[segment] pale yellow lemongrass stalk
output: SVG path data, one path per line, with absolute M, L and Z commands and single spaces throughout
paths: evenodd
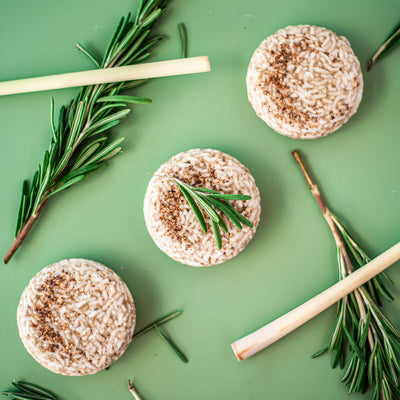
M 127 66 L 98 69 L 93 70 L 38 77 L 25 79 L 0 82 L 0 95 L 6 95 L 49 90 L 56 89 L 85 86 L 106 83 L 130 81 L 144 79 L 198 73 L 210 71 L 210 64 L 207 56 L 195 57 L 164 61 L 131 65 Z
M 400 259 L 400 242 L 399 242 L 371 261 L 334 285 L 291 311 L 254 332 L 238 340 L 231 345 L 236 356 L 239 361 L 243 360 L 257 353 L 288 334 L 302 325 L 359 287 L 364 284 Z

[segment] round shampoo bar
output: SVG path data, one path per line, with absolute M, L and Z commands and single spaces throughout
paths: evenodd
M 250 62 L 246 80 L 249 100 L 257 115 L 278 133 L 297 139 L 311 139 L 324 136 L 337 130 L 356 112 L 362 98 L 363 82 L 360 64 L 347 39 L 325 28 L 307 25 L 287 26 L 265 39 L 255 51 Z
M 37 362 L 54 373 L 71 376 L 92 374 L 104 369 L 117 360 L 125 351 L 131 340 L 135 324 L 135 308 L 129 289 L 118 275 L 108 268 L 96 262 L 83 259 L 68 259 L 45 267 L 32 279 L 22 294 L 17 311 L 19 334 L 25 347 Z
M 228 260 L 235 256 L 245 248 L 255 233 L 260 217 L 260 200 L 259 191 L 249 170 L 233 157 L 220 151 L 208 149 L 193 149 L 176 155 L 162 165 L 155 173 L 150 181 L 145 195 L 144 206 L 145 220 L 149 233 L 159 248 L 173 259 L 187 265 L 198 266 L 209 266 L 219 264 Z M 192 209 L 174 181 L 174 177 L 194 187 L 201 187 L 217 191 L 223 194 L 237 194 L 250 195 L 252 199 L 244 201 L 231 201 L 232 206 L 252 223 L 253 229 L 244 225 L 240 231 L 225 215 L 221 216 L 228 228 L 228 233 L 221 231 L 222 237 L 222 249 L 217 248 L 209 216 L 203 213 L 208 233 L 204 233 Z

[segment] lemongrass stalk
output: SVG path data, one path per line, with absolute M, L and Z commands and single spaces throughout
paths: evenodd
M 371 261 L 326 290 L 284 315 L 252 333 L 240 339 L 232 344 L 232 348 L 238 360 L 241 361 L 257 353 L 288 334 L 319 314 L 353 291 L 361 286 L 393 264 L 400 259 L 400 242 L 399 242 Z
M 7 95 L 56 89 L 85 86 L 107 83 L 130 81 L 144 79 L 206 72 L 210 71 L 210 64 L 207 56 L 195 57 L 164 61 L 109 68 L 54 75 L 9 81 L 4 82 L 0 82 L 0 95 Z

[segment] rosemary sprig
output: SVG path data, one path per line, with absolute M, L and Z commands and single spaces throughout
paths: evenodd
M 209 216 L 212 226 L 217 246 L 220 250 L 222 246 L 221 230 L 228 233 L 228 229 L 223 219 L 215 210 L 217 210 L 231 220 L 238 229 L 242 230 L 242 224 L 251 228 L 253 227 L 252 223 L 235 209 L 228 200 L 242 201 L 251 199 L 250 195 L 232 194 L 222 194 L 216 191 L 205 188 L 195 187 L 177 179 L 173 180 L 184 196 L 194 213 L 204 233 L 207 233 L 207 226 L 202 211 Z
M 399 386 L 400 370 L 400 335 L 381 309 L 381 296 L 392 302 L 393 297 L 385 286 L 382 280 L 388 280 L 386 274 L 382 273 L 338 302 L 335 323 L 328 346 L 314 355 L 316 357 L 327 351 L 333 353 L 332 367 L 346 368 L 342 381 L 348 388 L 349 393 L 356 392 L 365 393 L 371 385 L 373 389 L 373 400 L 400 400 Z M 357 269 L 369 262 L 370 258 L 351 237 L 337 217 L 333 215 L 326 205 L 317 186 L 311 177 L 297 151 L 293 151 L 293 155 L 300 168 L 313 195 L 319 205 L 323 215 L 331 230 L 336 244 L 339 274 L 339 279 L 343 279 Z
M 178 26 L 179 33 L 180 35 L 182 51 L 182 58 L 186 58 L 187 56 L 187 31 L 185 26 L 183 23 L 179 23 Z
M 158 319 L 151 323 L 135 334 L 133 335 L 132 340 L 148 332 L 154 328 L 157 332 L 166 342 L 180 359 L 186 363 L 188 362 L 188 359 L 175 343 L 160 327 L 160 325 L 164 324 L 180 315 L 182 311 L 181 310 L 177 310 L 166 315 Z
M 16 382 L 15 379 L 12 383 L 19 391 L 3 391 L 2 393 L 13 399 L 22 400 L 58 400 L 58 398 L 55 394 L 43 387 L 32 383 L 21 381 Z
M 144 84 L 148 80 L 136 80 L 138 81 L 112 83 L 83 87 L 75 98 L 66 106 L 61 107 L 57 126 L 54 120 L 54 102 L 51 100 L 51 129 L 52 135 L 49 148 L 44 155 L 43 160 L 30 183 L 26 179 L 23 184 L 14 242 L 4 259 L 5 264 L 9 261 L 15 252 L 19 248 L 51 197 L 80 181 L 87 176 L 101 169 L 112 158 L 121 152 L 122 138 L 110 140 L 110 129 L 114 127 L 130 113 L 127 103 L 141 104 L 152 102 L 148 99 L 134 96 L 120 95 L 122 91 Z M 151 48 L 162 39 L 161 35 L 150 37 L 151 29 L 165 9 L 166 0 L 142 0 L 135 16 L 122 17 L 109 43 L 102 60 L 98 61 L 81 43 L 76 46 L 97 68 L 107 68 L 137 63 L 149 57 Z
M 368 64 L 367 70 L 369 71 L 374 63 L 384 55 L 394 48 L 394 47 L 400 43 L 400 24 L 396 26 L 396 27 L 390 34 L 387 38 L 383 44 L 369 61 Z

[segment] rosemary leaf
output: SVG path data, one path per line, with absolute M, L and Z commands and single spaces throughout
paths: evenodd
M 251 196 L 246 195 L 232 194 L 221 194 L 217 193 L 219 194 L 211 194 L 208 196 L 215 198 L 226 200 L 235 200 L 240 201 L 247 200 L 251 199 Z
M 183 23 L 179 23 L 178 26 L 179 34 L 180 34 L 182 53 L 182 58 L 186 58 L 187 56 L 187 33 L 185 25 Z
M 241 214 L 228 202 L 223 201 L 223 202 L 231 211 L 242 224 L 251 228 L 253 228 L 253 224 L 246 218 Z M 211 195 L 210 197 L 212 197 Z
M 315 353 L 310 357 L 315 358 L 316 358 L 325 353 L 328 351 L 328 346 L 325 347 Z
M 101 167 L 95 164 L 91 164 L 91 165 L 84 166 L 80 168 L 76 169 L 72 171 L 61 180 L 60 183 L 62 183 L 67 182 L 76 177 L 81 175 L 85 176 L 92 172 L 96 171 L 97 169 Z
M 396 27 L 390 34 L 386 39 L 384 43 L 383 44 L 369 61 L 367 70 L 369 71 L 376 61 L 391 50 L 400 43 L 400 24 L 396 26 Z
M 22 400 L 58 400 L 58 397 L 52 392 L 41 386 L 32 383 L 20 381 L 19 382 L 13 381 L 12 384 L 19 390 L 18 392 L 8 391 L 3 391 L 2 393 L 8 396 L 13 399 Z
M 172 339 L 168 337 L 164 331 L 157 325 L 155 325 L 155 328 L 158 334 L 169 344 L 172 349 L 183 362 L 188 363 L 188 359 L 172 340 Z
M 195 188 L 197 192 L 203 192 L 207 193 L 220 194 L 220 193 L 214 190 L 213 190 L 206 188 L 201 187 L 197 187 Z
M 360 325 L 362 328 L 362 333 L 359 341 L 359 345 L 362 349 L 365 345 L 368 337 L 369 327 L 370 329 L 371 314 L 369 308 L 367 314 L 367 321 L 366 319 L 365 323 L 361 324 L 362 320 L 361 322 L 360 320 Z
M 12 398 L 12 399 L 23 400 L 47 400 L 50 398 L 37 395 L 24 393 L 12 392 L 2 392 L 3 394 L 8 396 Z
M 58 400 L 58 398 L 54 393 L 43 387 L 35 384 L 23 381 L 18 381 L 20 382 L 13 382 L 13 384 L 16 384 L 22 390 L 32 393 L 34 393 L 56 400 Z
M 15 236 L 17 236 L 21 228 L 22 221 L 24 220 L 26 209 L 26 204 L 28 195 L 29 183 L 27 180 L 24 180 L 22 190 L 20 205 L 17 221 L 16 228 Z
M 228 229 L 223 219 L 222 218 L 221 216 L 219 223 L 218 221 L 218 224 L 222 230 L 226 233 L 228 233 Z
M 81 51 L 96 67 L 96 68 L 100 69 L 101 68 L 100 65 L 94 57 L 82 44 L 78 43 L 76 45 L 79 51 Z
M 81 168 L 86 162 L 98 149 L 101 145 L 102 139 L 104 139 L 105 138 L 100 138 L 93 142 L 92 142 L 84 148 L 78 156 L 75 165 L 73 169 L 71 169 L 71 172 L 75 171 Z
M 151 330 L 156 326 L 161 325 L 175 318 L 181 314 L 182 312 L 181 310 L 177 310 L 170 313 L 162 317 L 151 323 L 141 330 L 133 335 L 131 339 L 134 339 L 146 333 Z
M 346 327 L 343 327 L 343 329 L 346 335 L 350 345 L 355 353 L 364 365 L 366 363 L 365 360 L 364 356 L 361 349 L 360 348 L 357 343 L 354 339 L 352 334 L 350 334 Z
M 179 182 L 182 187 L 183 186 L 194 199 L 203 209 L 209 216 L 210 218 L 216 222 L 219 222 L 219 218 L 220 219 L 218 215 L 214 210 L 204 199 L 200 194 L 196 193 L 196 191 L 189 185 L 181 181 L 180 180 Z M 175 181 L 176 184 L 178 181 L 176 180 Z
M 213 220 L 211 220 L 211 222 L 215 238 L 215 239 L 218 249 L 221 249 L 222 247 L 222 243 L 221 234 L 219 226 L 219 223 L 218 223 Z
M 97 120 L 97 122 L 91 125 L 87 128 L 82 131 L 82 136 L 87 138 L 91 136 L 97 135 L 105 130 L 111 129 L 111 128 L 119 123 L 121 119 L 128 115 L 132 111 L 129 109 L 120 110 L 112 114 L 109 113 L 110 110 L 103 108 L 101 109 L 103 116 L 103 118 Z M 104 116 L 104 111 L 108 111 L 106 116 Z M 117 107 L 120 107 L 119 102 Z M 95 115 L 93 118 L 97 117 Z
M 135 88 L 144 84 L 148 82 L 150 80 L 148 79 L 141 79 L 143 80 L 138 80 L 124 83 L 121 88 L 123 90 L 125 90 Z M 114 106 L 116 106 L 115 103 Z
M 149 104 L 153 101 L 151 99 L 142 97 L 132 96 L 115 95 L 111 96 L 108 96 L 99 98 L 96 102 L 122 102 L 126 103 L 145 104 Z
M 137 55 L 136 51 L 138 48 L 148 36 L 150 34 L 150 30 L 146 30 L 140 37 L 136 39 L 135 44 L 130 50 L 130 51 L 126 53 L 124 57 L 122 58 L 121 62 L 125 63 L 126 62 L 130 60 L 133 55 Z
M 124 141 L 123 137 L 116 140 L 100 151 L 96 152 L 98 153 L 89 159 L 84 165 L 99 163 L 99 164 L 106 160 L 107 160 L 120 152 L 122 148 L 118 146 Z
M 57 135 L 54 120 L 54 99 L 51 95 L 51 101 L 50 118 L 50 122 L 53 138 L 52 136 L 53 141 L 56 141 L 57 139 Z
M 73 178 L 63 184 L 53 191 L 48 194 L 44 199 L 45 200 L 46 200 L 52 196 L 65 189 L 66 189 L 74 184 L 79 182 L 80 181 L 84 178 L 85 178 L 85 175 L 80 175 Z
M 170 345 L 172 349 L 184 362 L 188 362 L 187 358 L 170 338 L 161 330 L 159 326 L 175 318 L 181 314 L 182 310 L 177 310 L 166 315 L 162 317 L 151 323 L 141 330 L 132 336 L 132 340 L 148 332 L 153 329 L 155 329 L 166 342 Z
M 210 196 L 208 199 L 212 204 L 213 205 L 227 216 L 236 226 L 240 231 L 242 228 L 240 221 L 232 210 L 233 207 L 230 207 L 225 203 L 221 201 Z
M 194 213 L 204 233 L 207 233 L 207 226 L 203 216 L 199 208 L 194 200 L 185 187 L 180 184 L 179 182 L 175 181 L 175 182 L 188 202 Z
M 221 234 L 218 228 L 220 228 L 226 233 L 228 233 L 228 229 L 224 221 L 221 216 L 217 224 L 213 219 L 209 220 L 211 221 L 212 226 L 216 242 L 218 248 L 221 249 L 222 245 L 221 239 L 222 241 Z M 212 207 L 213 205 L 211 200 L 210 202 L 210 196 L 204 196 L 203 199 Z

